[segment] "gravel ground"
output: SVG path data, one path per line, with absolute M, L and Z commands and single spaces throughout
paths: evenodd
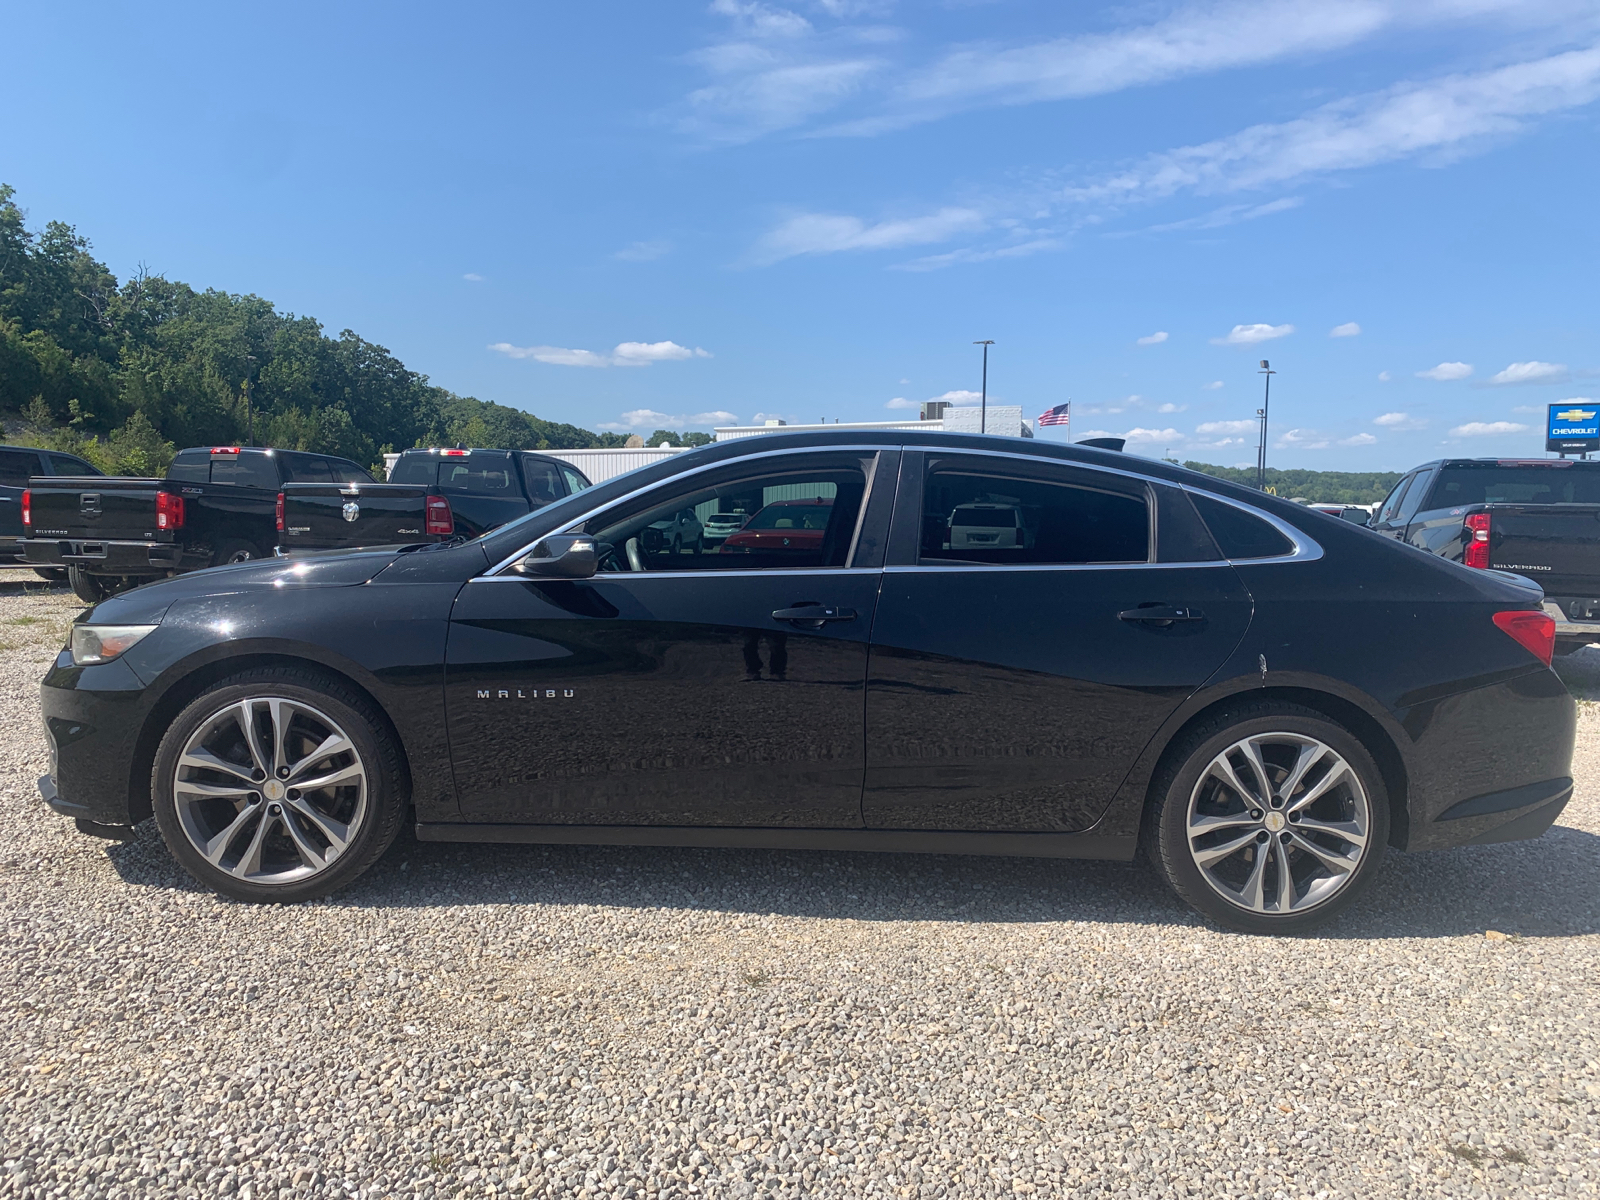
M 0 584 L 0 917 L 1 921 L 0 1196 L 999 1196 L 1594 1196 L 1600 1188 L 1600 704 L 1584 704 L 1577 799 L 1542 841 L 1389 859 L 1375 892 L 1318 938 L 1261 940 L 1208 929 L 1137 867 L 950 857 L 399 844 L 371 875 L 332 900 L 294 908 L 249 908 L 199 891 L 171 862 L 148 824 L 125 846 L 85 839 L 41 807 L 32 782 L 46 768 L 34 688 L 75 606 L 64 592 L 27 594 Z M 1577 688 L 1600 688 L 1600 650 L 1563 664 Z

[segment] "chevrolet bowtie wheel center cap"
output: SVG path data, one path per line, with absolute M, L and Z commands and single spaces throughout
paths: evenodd
M 1265 813 L 1264 824 L 1267 829 L 1274 833 L 1281 832 L 1287 825 L 1287 819 L 1281 811 L 1272 810 Z
M 278 801 L 283 798 L 286 790 L 283 784 L 276 780 L 268 780 L 262 785 L 262 790 L 267 799 L 273 801 Z

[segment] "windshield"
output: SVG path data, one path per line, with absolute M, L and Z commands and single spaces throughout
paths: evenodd
M 1017 510 L 1004 508 L 988 509 L 974 508 L 970 509 L 958 508 L 953 513 L 950 522 L 951 526 L 989 528 L 1015 528 L 1017 524 Z
M 770 505 L 759 512 L 745 524 L 744 529 L 794 529 L 823 530 L 827 528 L 832 508 L 831 501 L 802 505 L 792 504 Z
M 1554 460 L 1550 466 L 1538 465 L 1503 466 L 1496 463 L 1448 465 L 1443 468 L 1431 492 L 1427 508 L 1436 509 L 1488 503 L 1551 504 L 1570 503 L 1600 503 L 1600 469 L 1576 464 L 1559 465 Z

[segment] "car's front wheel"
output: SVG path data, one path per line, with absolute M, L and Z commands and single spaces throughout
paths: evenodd
M 1257 703 L 1221 716 L 1190 732 L 1168 757 L 1153 787 L 1149 831 L 1152 860 L 1174 891 L 1193 907 L 1220 924 L 1251 933 L 1299 933 L 1321 924 L 1349 905 L 1370 882 L 1381 859 L 1389 832 L 1388 796 L 1371 753 L 1349 731 L 1314 710 L 1295 705 Z
M 220 682 L 189 703 L 169 729 L 156 755 L 153 782 L 154 812 L 164 840 L 175 857 L 204 885 L 237 899 L 261 902 L 292 902 L 324 896 L 368 870 L 394 840 L 406 807 L 406 784 L 400 756 L 382 720 L 369 701 L 340 682 L 296 668 L 256 669 Z

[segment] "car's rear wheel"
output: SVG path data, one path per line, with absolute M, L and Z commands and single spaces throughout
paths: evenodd
M 1315 710 L 1288 704 L 1253 704 L 1210 721 L 1190 733 L 1169 757 L 1153 788 L 1150 820 L 1151 858 L 1173 890 L 1196 909 L 1221 924 L 1250 933 L 1298 933 L 1322 924 L 1355 900 L 1373 878 L 1390 832 L 1388 799 L 1382 776 L 1367 749 L 1347 730 Z
M 396 836 L 406 805 L 405 778 L 398 753 L 381 718 L 368 701 L 342 683 L 294 668 L 265 668 L 224 680 L 191 702 L 172 725 L 158 749 L 153 775 L 153 803 L 158 826 L 171 852 L 202 884 L 239 900 L 289 903 L 326 895 L 359 876 L 381 856 Z
M 80 566 L 69 565 L 66 569 L 68 583 L 75 595 L 85 603 L 96 604 L 108 598 L 113 592 L 110 580 L 91 574 Z

